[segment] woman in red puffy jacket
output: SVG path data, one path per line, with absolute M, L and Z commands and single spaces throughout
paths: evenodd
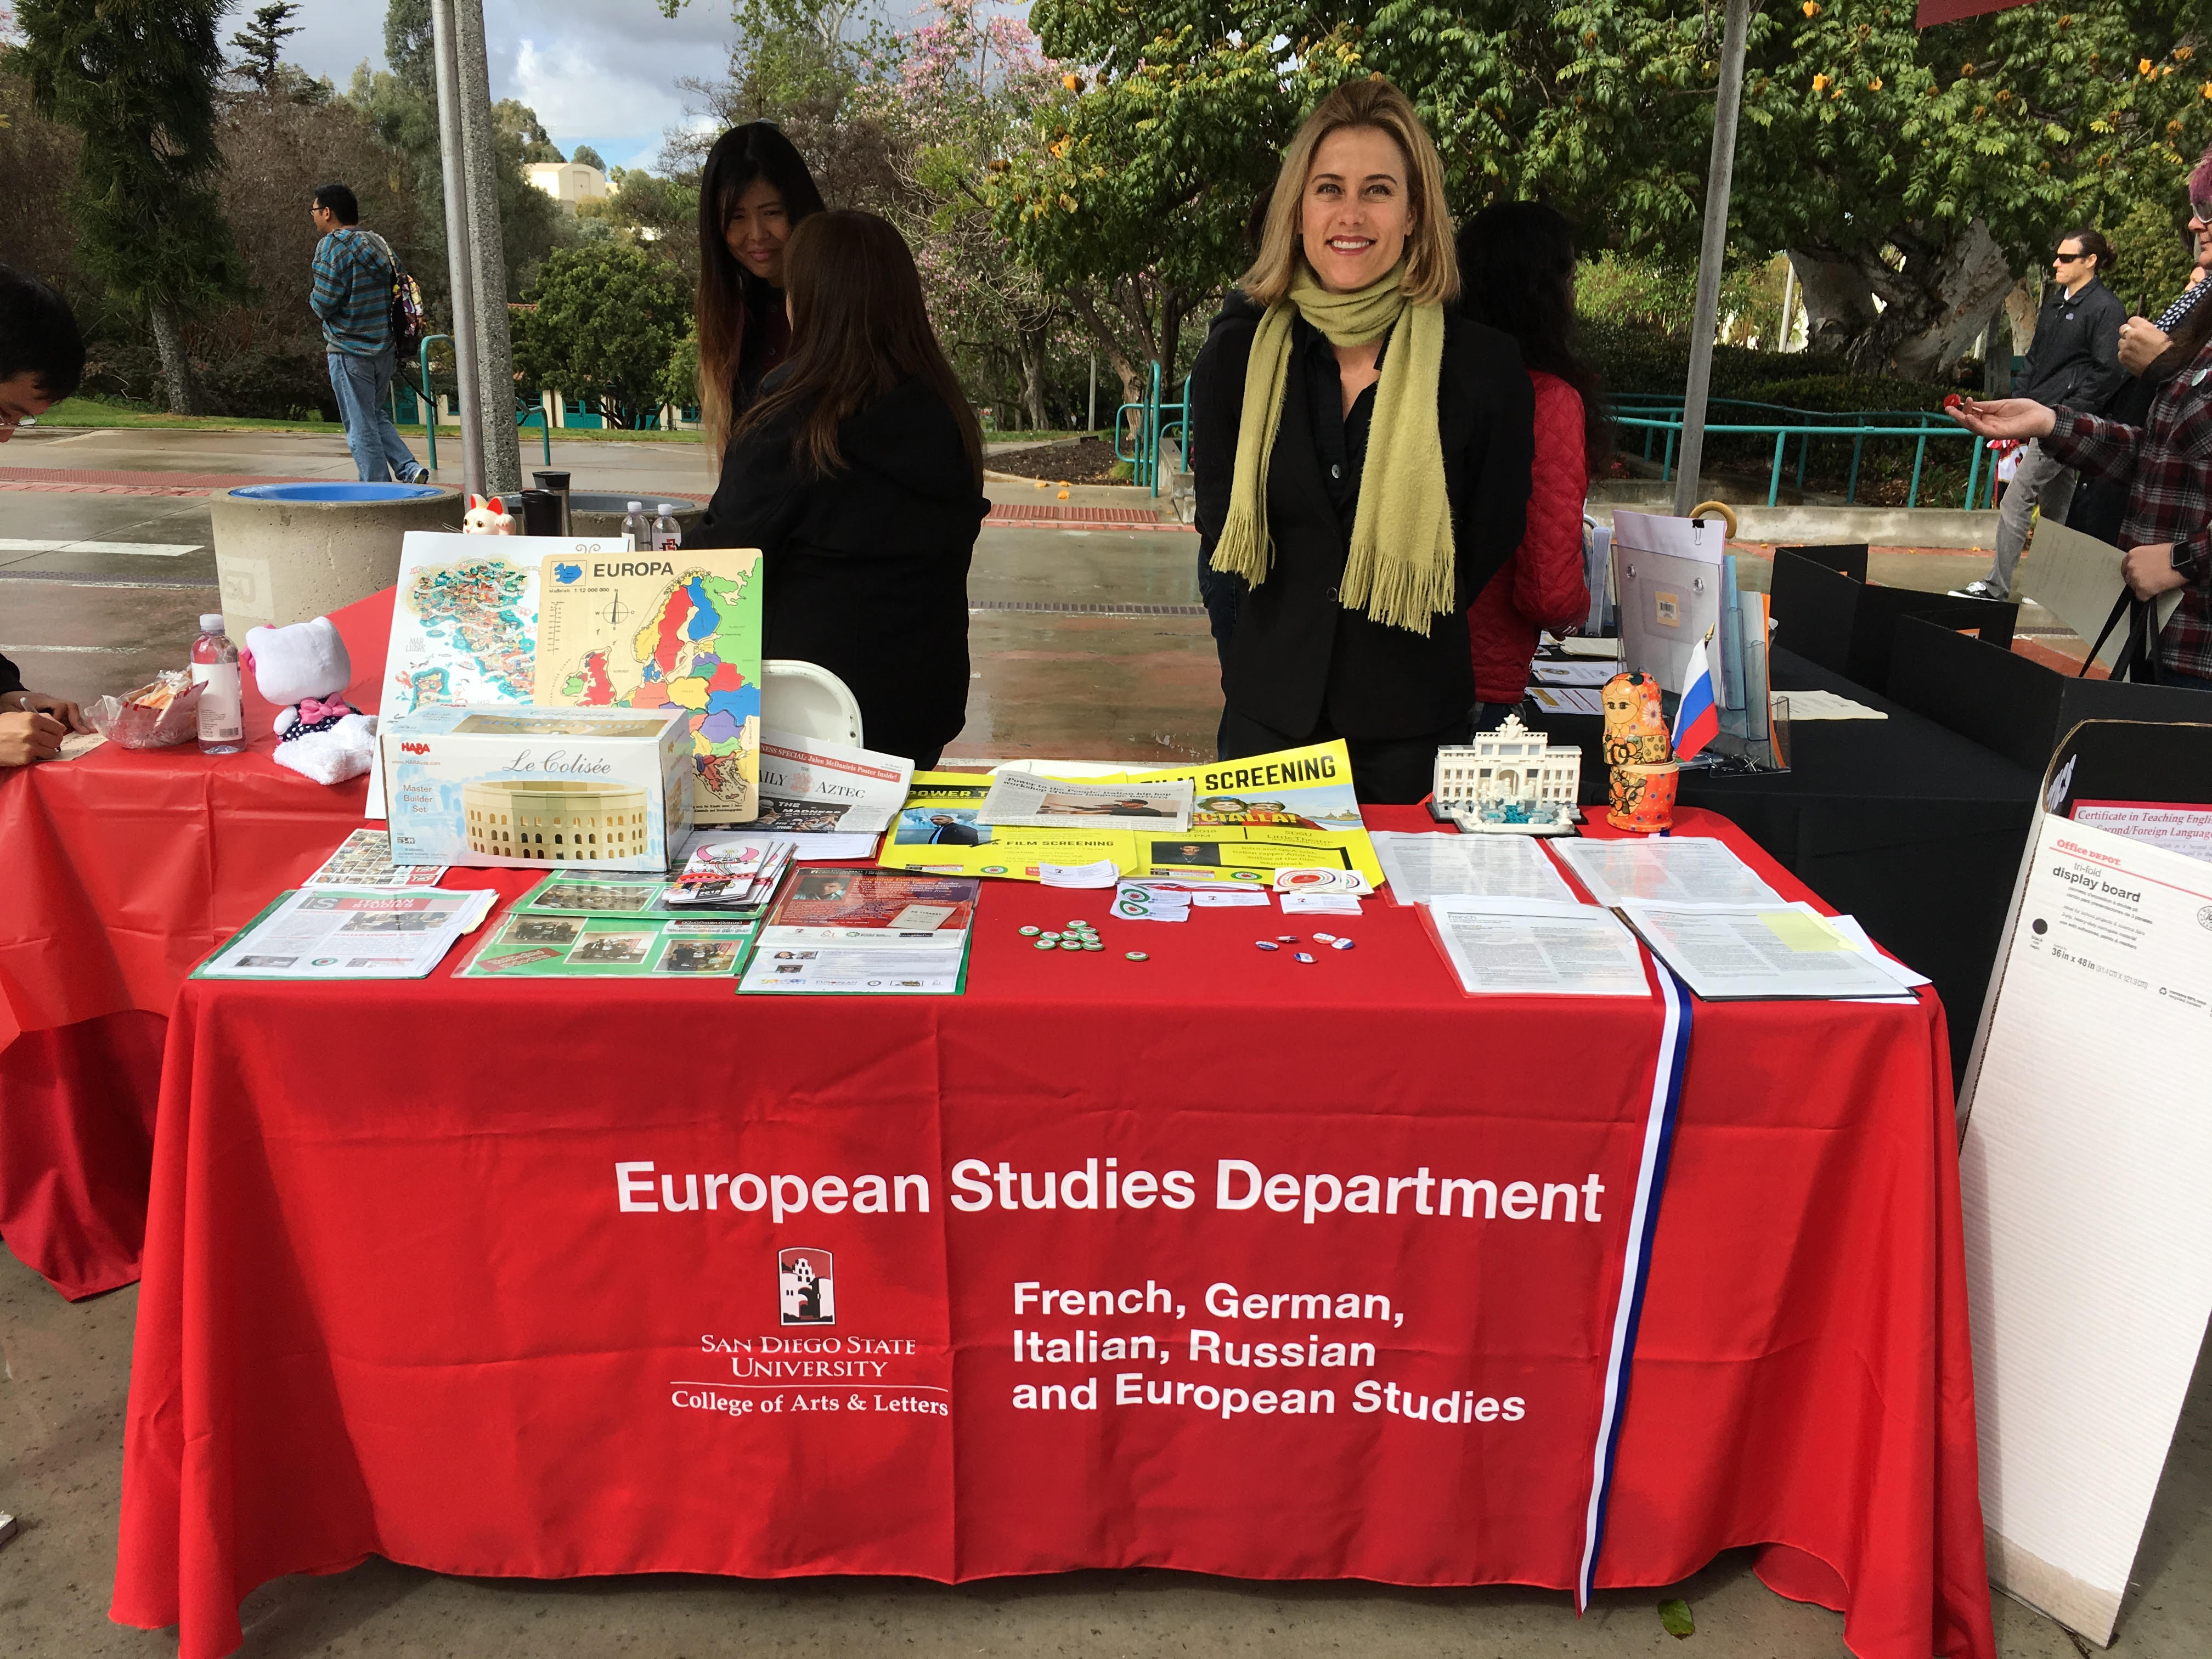
M 1477 695 L 1474 729 L 1488 729 L 1522 703 L 1540 629 L 1565 631 L 1585 621 L 1590 606 L 1583 560 L 1583 514 L 1591 469 L 1602 465 L 1611 444 L 1600 400 L 1598 375 L 1574 349 L 1575 252 L 1571 227 L 1563 215 L 1539 203 L 1496 204 L 1475 215 L 1460 231 L 1457 247 L 1462 281 L 1461 306 L 1468 316 L 1515 337 L 1534 390 L 1534 458 L 1524 536 L 1514 557 L 1489 581 L 1467 614 Z

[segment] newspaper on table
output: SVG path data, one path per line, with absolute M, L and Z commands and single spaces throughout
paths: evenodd
M 1116 830 L 1183 831 L 1189 827 L 1194 789 L 1189 779 L 1153 784 L 1084 782 L 1044 777 L 1024 771 L 1008 771 L 995 776 L 975 821 L 989 826 L 1050 829 L 1071 823 Z
M 1524 837 L 1376 831 L 1370 836 L 1395 902 L 1412 905 L 1443 894 L 1577 902 L 1572 890 L 1534 839 Z
M 500 896 L 495 890 L 436 890 L 405 891 L 387 888 L 325 886 L 285 892 L 194 971 L 195 978 L 287 980 L 409 979 L 427 976 L 456 940 L 478 926 Z
M 1916 975 L 1865 950 L 1848 933 L 1807 904 L 1686 905 L 1630 899 L 1620 908 L 1646 943 L 1702 1000 L 1862 999 L 1899 1000 Z
M 532 702 L 539 603 L 540 541 L 441 532 L 409 531 L 404 532 L 379 707 L 385 716 L 408 714 L 427 706 Z M 371 769 L 366 818 L 380 821 L 386 817 L 380 767 Z
M 764 728 L 760 750 L 760 816 L 744 830 L 792 839 L 799 860 L 867 857 L 905 800 L 915 769 L 904 757 Z
M 733 976 L 740 970 L 758 924 L 753 918 L 680 919 L 664 915 L 561 915 L 516 908 L 501 921 L 455 976 L 477 978 L 696 979 Z
M 1649 996 L 1650 988 L 1635 937 L 1610 910 L 1575 902 L 1464 895 L 1441 895 L 1425 900 L 1419 908 L 1429 930 L 1468 994 Z
M 412 888 L 436 886 L 449 866 L 414 865 L 397 866 L 391 861 L 390 836 L 387 830 L 359 829 L 353 830 L 323 864 L 303 880 L 302 886 L 383 886 Z
M 794 878 L 766 920 L 738 988 L 744 993 L 896 995 L 956 994 L 963 989 L 979 880 L 864 870 L 804 870 Z
M 919 772 L 878 858 L 887 867 L 1039 880 L 1041 866 L 1077 866 L 1109 860 L 1121 877 L 1249 885 L 1270 881 L 1278 870 L 1307 867 L 1356 870 L 1378 884 L 1383 878 L 1352 790 L 1347 750 L 1341 740 L 1229 762 L 1124 774 L 1120 779 L 1083 779 L 1085 786 L 1188 782 L 1194 791 L 1187 829 L 1118 830 L 1069 820 L 1064 827 L 999 826 L 981 821 L 994 778 L 950 772 Z
M 1745 864 L 1724 842 L 1711 837 L 1679 836 L 1608 840 L 1582 838 L 1559 842 L 1553 849 L 1601 905 L 1618 906 L 1632 899 L 1674 904 L 1760 904 L 1782 908 L 1785 902 Z

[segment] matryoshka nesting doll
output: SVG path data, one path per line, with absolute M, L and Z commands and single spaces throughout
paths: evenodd
M 1646 673 L 1622 673 L 1611 679 L 1603 689 L 1601 700 L 1604 713 L 1603 757 L 1609 768 L 1638 763 L 1661 763 L 1670 759 L 1670 735 L 1662 711 L 1661 690 L 1656 679 Z
M 1661 763 L 1635 763 L 1614 768 L 1610 774 L 1610 799 L 1607 820 L 1614 828 L 1636 833 L 1652 834 L 1672 828 L 1679 785 L 1679 763 L 1670 761 Z

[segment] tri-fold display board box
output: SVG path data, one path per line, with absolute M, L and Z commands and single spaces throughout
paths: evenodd
M 563 865 L 663 871 L 692 826 L 693 744 L 686 710 L 537 707 L 497 704 L 429 707 L 390 719 L 380 728 L 381 760 L 393 863 L 507 867 Z

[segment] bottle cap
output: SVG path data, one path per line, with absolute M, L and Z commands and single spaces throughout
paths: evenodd
M 676 510 L 673 503 L 662 502 L 658 505 L 658 512 L 660 515 L 666 516 L 672 515 Z
M 220 613 L 203 613 L 198 619 L 202 633 L 221 633 L 223 629 L 223 616 Z
M 633 500 L 627 502 L 628 511 L 634 513 L 641 512 L 643 503 L 640 501 Z

